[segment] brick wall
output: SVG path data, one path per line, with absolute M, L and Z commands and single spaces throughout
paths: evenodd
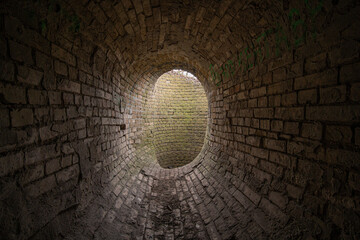
M 8 239 L 55 239 L 63 236 L 73 239 L 152 239 L 156 238 L 213 239 L 340 239 L 359 238 L 359 148 L 360 142 L 359 73 L 359 3 L 355 1 L 219 1 L 184 1 L 180 4 L 166 1 L 9 1 L 2 2 L 0 18 L 0 190 L 0 233 Z M 154 149 L 147 141 L 147 110 L 157 78 L 171 69 L 181 69 L 194 73 L 204 87 L 210 106 L 204 147 L 194 161 L 176 169 L 163 169 L 158 166 Z M 247 54 L 243 54 L 242 65 L 235 68 L 233 74 L 221 74 L 231 60 L 247 47 Z M 271 28 L 268 42 L 257 41 L 259 34 Z M 268 54 L 262 59 L 251 50 L 252 46 Z M 294 13 L 302 25 L 292 24 L 289 12 Z M 214 80 L 210 65 L 219 73 L 222 81 Z M 305 32 L 304 39 L 296 44 L 301 32 Z
M 164 74 L 157 80 L 152 95 L 148 101 L 146 118 L 145 122 L 150 126 L 146 131 L 147 137 L 144 141 L 151 145 L 153 145 L 157 159 L 161 167 L 168 168 L 172 168 L 182 166 L 194 160 L 199 153 L 204 143 L 207 120 L 207 100 L 204 89 L 196 78 L 184 75 L 187 73 L 176 72 L 172 71 Z

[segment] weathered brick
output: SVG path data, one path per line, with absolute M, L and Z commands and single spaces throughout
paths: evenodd
M 293 90 L 293 80 L 291 79 L 292 80 L 288 80 L 281 82 L 276 83 L 268 86 L 268 91 L 266 92 L 270 95 L 274 94 L 278 94 L 290 92 Z
M 280 177 L 283 175 L 283 169 L 282 167 L 268 161 L 264 160 L 260 160 L 260 166 L 263 170 L 268 172 L 275 176 Z
M 64 63 L 57 60 L 55 60 L 55 65 L 54 63 L 55 68 L 55 72 L 58 74 L 65 76 L 68 76 L 68 72 L 67 65 Z
M 46 127 L 42 127 L 39 129 L 40 137 L 41 140 L 44 141 L 51 139 L 52 139 L 58 136 L 58 133 L 51 130 L 51 126 L 44 126 Z
M 47 103 L 47 95 L 45 91 L 30 89 L 28 91 L 29 102 L 30 104 L 39 105 L 46 105 Z
M 46 159 L 51 158 L 57 157 L 60 153 L 55 144 L 50 144 L 52 145 L 44 145 L 36 148 L 25 153 L 25 160 L 26 158 L 25 164 L 28 165 L 29 165 L 40 162 Z
M 50 175 L 50 176 L 33 183 L 25 188 L 25 193 L 31 197 L 37 197 L 42 194 L 51 190 L 56 186 L 55 176 L 54 175 Z
M 310 120 L 319 121 L 326 121 L 347 122 L 354 122 L 358 121 L 359 118 L 360 120 L 360 107 L 356 106 L 351 106 L 348 105 L 344 106 L 322 106 L 310 107 L 306 107 L 306 119 Z
M 64 168 L 70 166 L 72 163 L 72 155 L 66 155 L 68 156 L 63 156 L 61 159 L 61 167 Z
M 8 85 L 2 89 L 0 84 L 0 94 L 2 94 L 4 98 L 5 103 L 22 104 L 26 104 L 26 96 L 25 89 L 18 87 Z
M 44 176 L 44 166 L 40 164 L 40 165 L 33 166 L 27 167 L 26 171 L 25 172 L 21 177 L 21 182 L 22 184 L 26 184 L 30 182 L 32 182 L 41 178 Z
M 308 73 L 312 73 L 321 71 L 325 69 L 326 65 L 327 54 L 326 53 L 322 53 L 310 58 L 307 58 L 305 61 L 305 72 Z
M 262 198 L 262 199 L 259 206 L 260 206 L 261 209 L 265 209 L 263 210 L 272 218 L 274 218 L 281 222 L 283 224 L 284 224 L 288 221 L 289 217 L 280 210 L 277 206 L 273 204 L 268 200 L 266 198 Z
M 53 117 L 55 121 L 63 121 L 67 118 L 66 117 L 65 109 L 54 109 Z
M 59 170 L 60 170 L 61 166 L 60 165 L 60 158 L 57 158 L 49 160 L 46 162 L 45 168 L 45 171 L 46 175 L 50 175 L 50 174 L 55 172 Z
M 347 126 L 339 126 L 331 125 L 326 127 L 325 138 L 327 141 L 340 142 L 347 143 L 351 143 L 352 133 L 351 128 Z
M 302 189 L 296 186 L 289 184 L 288 183 L 286 189 L 289 196 L 295 199 L 300 199 L 302 195 L 303 191 Z
M 355 143 L 356 145 L 360 145 L 360 128 L 356 128 L 355 131 Z
M 298 96 L 298 100 L 299 104 L 306 104 L 308 103 L 313 104 L 317 103 L 317 90 L 315 89 L 311 89 L 307 90 L 303 90 L 299 91 Z
M 58 105 L 62 104 L 61 96 L 61 92 L 49 91 L 48 94 L 50 105 Z
M 15 72 L 15 68 L 13 63 L 11 62 L 7 62 L 3 60 L 0 59 L 0 80 L 2 80 L 12 82 L 14 81 Z
M 322 127 L 321 123 L 315 122 L 317 123 L 303 123 L 302 126 L 301 136 L 308 138 L 319 140 L 322 138 Z
M 279 192 L 271 191 L 269 193 L 269 200 L 276 204 L 280 209 L 285 209 L 286 206 L 288 202 L 288 198 L 283 194 Z
M 299 123 L 297 122 L 285 122 L 284 125 L 284 133 L 291 134 L 295 134 L 295 135 L 299 134 L 300 129 L 299 128 Z
M 304 108 L 302 107 L 294 107 L 290 108 L 275 108 L 275 118 L 286 120 L 303 120 L 304 118 Z
M 255 118 L 272 118 L 274 114 L 274 112 L 273 108 L 256 108 L 258 109 L 254 109 L 254 114 Z
M 43 78 L 43 73 L 39 71 L 23 66 L 19 66 L 18 68 L 18 72 L 17 79 L 21 82 L 34 85 L 37 86 L 41 83 L 41 81 Z
M 86 95 L 95 96 L 95 88 L 89 86 L 84 84 L 82 84 L 81 89 L 82 94 Z
M 294 93 L 284 94 L 282 96 L 282 106 L 289 106 L 296 105 L 297 101 L 297 94 L 296 92 L 292 92 Z
M 281 151 L 285 152 L 286 148 L 286 142 L 282 140 L 268 139 L 264 139 L 264 147 L 270 149 L 274 150 Z
M 0 108 L 0 128 L 2 128 L 9 127 L 10 125 L 10 116 L 9 111 L 8 109 Z
M 257 98 L 257 97 L 266 95 L 266 87 L 259 87 L 261 88 L 251 89 L 250 93 L 250 97 L 253 98 Z
M 19 109 L 11 111 L 11 122 L 13 127 L 20 127 L 33 124 L 34 116 L 33 118 L 33 113 L 32 109 Z
M 272 120 L 271 123 L 271 129 L 272 131 L 281 132 L 283 131 L 283 121 L 276 120 Z
M 296 78 L 294 82 L 294 89 L 297 90 L 303 89 L 312 88 L 319 86 L 335 85 L 337 82 L 338 71 L 335 69 L 329 69 L 322 72 L 309 75 L 308 75 L 304 77 Z
M 260 146 L 260 142 L 261 138 L 260 137 L 252 136 L 247 136 L 246 139 L 246 143 L 250 145 L 259 147 Z
M 77 65 L 76 64 L 76 58 L 71 54 L 65 50 L 56 45 L 52 44 L 51 54 L 55 57 L 73 66 Z
M 73 81 L 65 80 L 65 79 L 60 83 L 58 85 L 58 89 L 64 91 L 72 92 L 76 93 L 80 93 L 80 84 Z M 91 91 L 87 89 L 85 86 L 86 90 L 83 89 L 83 92 L 81 93 L 93 96 L 96 95 L 93 93 L 93 95 L 90 94 L 85 90 Z M 94 93 L 96 91 L 92 88 L 90 88 L 93 90 Z
M 330 148 L 326 150 L 326 161 L 331 164 L 336 165 L 340 165 L 349 169 L 354 168 L 358 168 L 360 165 L 360 153 L 346 150 L 338 149 L 330 149 Z
M 353 82 L 357 82 L 360 80 L 359 78 L 358 69 L 360 69 L 360 63 L 356 63 L 354 64 L 346 65 L 340 68 L 340 82 L 344 83 Z
M 22 152 L 18 152 L 20 153 L 5 155 L 7 156 L 0 157 L 0 177 L 7 175 L 14 172 L 18 170 L 24 166 L 24 155 Z
M 320 103 L 323 104 L 333 103 L 340 102 L 344 102 L 346 99 L 346 86 L 344 85 L 340 86 L 325 88 L 321 88 L 320 91 Z
M 33 64 L 32 54 L 31 52 L 31 48 L 25 46 L 18 43 L 14 41 L 10 41 L 9 44 L 10 54 L 11 58 L 20 62 L 25 63 L 31 65 Z
M 359 102 L 360 100 L 360 83 L 356 83 L 351 86 L 351 91 L 350 98 L 352 101 L 356 101 Z
M 74 95 L 71 93 L 63 93 L 63 101 L 65 105 L 73 105 L 74 103 Z
M 74 165 L 67 168 L 63 169 L 60 171 L 56 173 L 56 179 L 58 183 L 62 183 L 67 181 L 78 176 L 79 174 L 79 165 Z

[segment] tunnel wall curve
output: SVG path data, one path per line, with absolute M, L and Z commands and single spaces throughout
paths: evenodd
M 359 115 L 359 9 L 357 1 L 296 1 L 252 1 L 247 3 L 240 1 L 187 1 L 170 4 L 164 1 L 125 1 L 116 3 L 109 1 L 60 1 L 53 7 L 50 2 L 6 1 L 2 4 L 0 48 L 1 68 L 0 98 L 1 125 L 0 164 L 1 190 L 1 233 L 9 239 L 46 239 L 80 234 L 86 238 L 103 238 L 155 236 L 155 217 L 169 202 L 157 202 L 151 193 L 160 193 L 161 185 L 172 187 L 180 204 L 176 206 L 186 218 L 190 231 L 186 238 L 215 239 L 283 239 L 303 237 L 326 239 L 358 237 L 359 221 Z M 151 150 L 145 146 L 141 149 L 134 147 L 142 143 L 145 128 L 144 109 L 157 77 L 175 67 L 193 72 L 204 86 L 210 106 L 206 143 L 193 163 L 173 170 L 159 169 L 151 160 Z M 293 23 L 300 18 L 302 26 Z

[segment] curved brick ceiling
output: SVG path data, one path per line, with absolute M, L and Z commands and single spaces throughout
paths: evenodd
M 215 0 L 211 1 L 133 0 L 112 1 L 78 0 L 20 1 L 6 0 L 1 3 L 0 30 L 1 81 L 0 86 L 0 210 L 0 234 L 7 239 L 290 239 L 336 239 L 359 238 L 359 148 L 360 142 L 359 115 L 359 1 L 309 1 Z M 144 142 L 147 127 L 144 113 L 157 79 L 164 73 L 173 69 L 182 69 L 196 75 L 204 88 L 209 104 L 206 141 L 200 153 L 193 162 L 175 169 L 161 169 L 156 161 L 156 151 Z

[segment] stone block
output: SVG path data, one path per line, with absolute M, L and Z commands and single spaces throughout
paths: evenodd
M 280 132 L 284 131 L 283 130 L 283 121 L 276 120 L 272 120 L 271 123 L 271 131 Z
M 9 44 L 10 54 L 11 58 L 22 63 L 32 65 L 34 62 L 32 58 L 31 48 L 28 47 L 11 40 L 10 39 Z
M 22 180 L 20 180 L 22 184 L 26 184 L 32 182 L 41 178 L 44 176 L 44 166 L 41 164 L 39 164 L 39 165 L 27 167 L 26 171 L 22 174 L 21 179 Z
M 51 175 L 47 177 L 31 184 L 25 188 L 25 192 L 28 196 L 36 198 L 44 193 L 49 191 L 56 187 L 56 183 L 55 176 L 53 175 Z
M 53 115 L 53 119 L 56 121 L 65 121 L 66 119 L 66 114 L 65 109 L 61 108 L 63 109 L 54 109 Z
M 285 122 L 284 125 L 284 133 L 298 135 L 300 130 L 299 127 L 299 123 L 297 122 Z
M 301 104 L 313 104 L 317 103 L 317 90 L 315 89 L 310 89 L 308 90 L 302 90 L 298 92 L 298 103 Z
M 72 66 L 76 66 L 76 58 L 71 54 L 65 50 L 54 44 L 52 44 L 51 49 L 51 55 L 67 63 Z
M 76 93 L 80 93 L 80 84 L 76 82 L 64 79 L 58 85 L 58 89 L 64 91 L 66 91 Z M 92 92 L 87 87 L 85 91 L 87 95 L 90 95 L 89 92 Z M 94 92 L 92 96 L 96 95 L 95 94 L 95 90 L 92 88 Z M 85 94 L 83 89 L 83 92 L 81 93 Z M 86 91 L 87 90 L 89 91 Z
M 293 80 L 291 79 L 289 80 L 288 80 L 276 83 L 268 86 L 268 91 L 266 92 L 270 95 L 276 94 L 280 94 L 290 92 L 293 90 Z
M 47 99 L 47 95 L 46 91 L 37 90 L 31 89 L 29 89 L 28 92 L 29 103 L 35 105 L 46 105 L 48 103 Z
M 66 155 L 68 156 L 63 156 L 61 159 L 61 167 L 64 168 L 68 167 L 68 166 L 72 165 L 72 155 Z
M 5 128 L 10 126 L 10 117 L 9 110 L 6 108 L 0 108 L 0 128 Z
M 274 114 L 274 109 L 272 108 L 256 108 L 258 109 L 254 109 L 254 114 L 255 118 L 272 118 Z
M 338 73 L 337 69 L 329 69 L 322 72 L 309 75 L 302 77 L 296 78 L 294 81 L 294 90 L 298 90 L 305 89 L 313 88 L 319 86 L 337 85 L 337 81 Z
M 7 62 L 3 60 L 0 60 L 0 80 L 4 81 L 13 82 L 14 80 L 15 72 L 15 68 L 13 63 L 9 61 Z
M 82 84 L 81 89 L 82 94 L 91 96 L 95 96 L 95 88 L 91 87 L 88 85 Z
M 296 186 L 289 184 L 287 184 L 286 191 L 287 189 L 288 196 L 290 196 L 292 198 L 296 199 L 300 199 L 302 195 L 303 191 L 302 189 Z
M 67 168 L 63 169 L 60 171 L 56 173 L 56 179 L 58 183 L 62 183 L 67 181 L 73 178 L 78 177 L 79 173 L 79 165 L 76 164 L 76 165 L 71 166 Z
M 293 107 L 291 108 L 275 108 L 275 118 L 279 119 L 288 120 L 303 120 L 304 118 L 304 108 L 302 107 Z
M 260 168 L 265 171 L 268 172 L 277 177 L 281 177 L 283 174 L 283 167 L 279 166 L 278 165 L 271 162 L 265 160 L 261 160 L 260 163 Z
M 305 71 L 306 73 L 310 73 L 319 72 L 325 69 L 326 65 L 327 56 L 326 52 L 317 55 L 313 57 L 307 58 L 305 61 Z
M 5 103 L 16 104 L 26 104 L 26 93 L 24 88 L 8 85 L 7 85 L 4 87 L 3 88 L 0 84 L 0 94 L 2 94 L 4 99 Z
M 11 122 L 13 127 L 20 127 L 33 124 L 34 120 L 33 111 L 32 109 L 19 109 L 11 111 Z
M 285 209 L 288 202 L 288 198 L 283 194 L 279 192 L 274 191 L 270 191 L 269 194 L 269 200 L 274 203 L 281 209 Z
M 340 102 L 344 102 L 346 99 L 346 86 L 344 85 L 340 86 L 325 88 L 321 88 L 320 91 L 320 103 L 323 104 L 335 103 Z
M 264 141 L 264 147 L 269 149 L 285 152 L 286 148 L 286 142 L 284 140 L 280 140 L 270 139 L 265 138 Z
M 255 98 L 266 95 L 266 87 L 259 87 L 261 88 L 251 89 L 250 92 L 250 98 Z
M 303 123 L 302 126 L 301 136 L 306 137 L 304 138 L 309 138 L 319 140 L 321 140 L 322 136 L 322 124 L 317 122 L 315 123 Z
M 37 86 L 40 84 L 44 74 L 41 72 L 37 70 L 32 69 L 25 66 L 18 66 L 18 72 L 17 79 L 21 82 Z
M 358 82 L 360 81 L 360 77 L 358 73 L 358 69 L 360 69 L 360 63 L 356 63 L 354 64 L 346 65 L 341 67 L 340 72 L 340 82 L 343 83 L 354 82 Z
M 279 68 L 273 71 L 273 81 L 274 83 L 284 81 L 286 78 L 286 68 L 282 67 L 284 68 Z
M 24 154 L 23 152 L 19 152 L 15 154 L 11 154 L 1 157 L 0 158 L 0 177 L 2 177 L 14 172 L 18 170 L 24 166 Z
M 42 127 L 39 129 L 40 137 L 41 141 L 46 141 L 54 138 L 58 136 L 58 133 L 51 130 L 51 126 L 44 126 L 46 127 Z
M 68 72 L 67 65 L 64 63 L 57 60 L 56 59 L 54 63 L 55 69 L 55 71 L 56 73 L 64 76 L 68 76 Z
M 325 138 L 328 142 L 329 141 L 344 143 L 351 143 L 352 133 L 351 129 L 349 126 L 345 126 L 329 125 L 330 126 L 326 126 Z
M 73 105 L 74 103 L 74 95 L 71 93 L 63 93 L 63 101 L 65 105 Z
M 294 93 L 284 94 L 283 93 L 282 98 L 281 100 L 282 106 L 289 106 L 296 105 L 297 103 L 297 94 L 296 92 L 292 92 Z
M 46 175 L 49 175 L 59 170 L 60 170 L 61 166 L 60 165 L 60 158 L 56 158 L 54 159 L 53 159 L 46 161 L 45 170 Z
M 49 90 L 48 94 L 50 105 L 58 105 L 62 104 L 61 93 L 62 92 L 50 91 Z
M 25 164 L 28 165 L 29 165 L 40 162 L 46 159 L 57 157 L 60 153 L 55 144 L 50 144 L 52 145 L 47 145 L 36 147 L 35 149 L 27 151 L 25 154 Z
M 360 100 L 360 83 L 354 83 L 356 84 L 352 84 L 351 88 L 350 99 L 353 101 L 359 102 Z
M 355 105 L 356 106 L 345 105 L 347 106 L 322 106 L 306 107 L 306 119 L 308 120 L 319 121 L 324 121 L 345 122 L 357 122 L 360 117 L 360 107 Z
M 359 146 L 360 146 L 360 128 L 356 128 L 355 131 L 355 144 Z

